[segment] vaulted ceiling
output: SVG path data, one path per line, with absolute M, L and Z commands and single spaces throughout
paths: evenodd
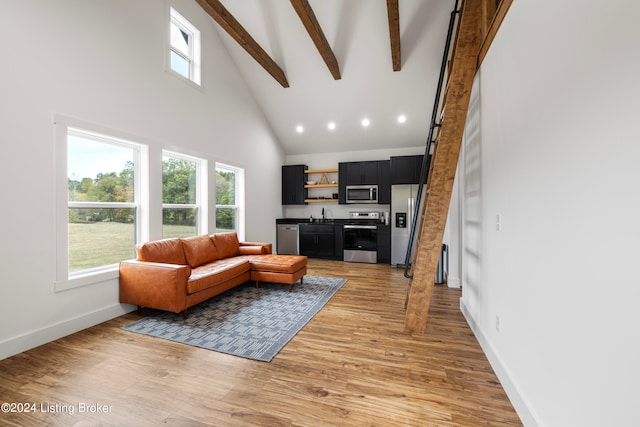
M 382 149 L 394 147 L 425 146 L 450 12 L 456 3 L 452 0 L 196 0 L 216 21 L 221 38 L 287 154 L 305 154 Z M 404 123 L 397 122 L 400 115 L 407 117 Z M 369 119 L 370 125 L 362 126 L 363 118 Z M 329 129 L 329 123 L 335 123 L 335 129 Z

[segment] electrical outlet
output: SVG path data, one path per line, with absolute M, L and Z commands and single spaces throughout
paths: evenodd
M 497 332 L 500 332 L 500 316 L 498 315 L 496 315 L 495 322 L 495 327 Z
M 498 214 L 496 216 L 496 231 L 500 231 L 501 229 L 501 216 L 502 215 Z

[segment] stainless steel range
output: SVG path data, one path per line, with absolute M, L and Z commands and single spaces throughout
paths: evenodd
M 380 212 L 350 212 L 350 221 L 344 225 L 343 229 L 344 237 L 344 250 L 343 257 L 344 261 L 349 262 L 377 263 L 377 226 L 380 222 Z

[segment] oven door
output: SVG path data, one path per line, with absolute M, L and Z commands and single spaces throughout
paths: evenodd
M 377 226 L 373 225 L 344 225 L 344 261 L 351 262 L 377 263 Z

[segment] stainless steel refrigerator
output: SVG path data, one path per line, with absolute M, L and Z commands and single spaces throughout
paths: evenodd
M 391 196 L 391 214 L 390 218 L 391 230 L 391 264 L 394 266 L 404 266 L 411 227 L 416 206 L 416 200 L 418 188 L 418 184 L 408 184 L 404 185 L 393 185 Z M 423 190 L 422 202 L 424 199 L 424 185 Z M 414 248 L 416 239 L 414 235 Z M 416 228 L 416 234 L 419 229 Z

